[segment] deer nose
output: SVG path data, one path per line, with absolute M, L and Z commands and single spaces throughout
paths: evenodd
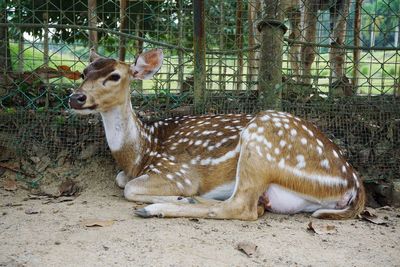
M 86 99 L 87 99 L 86 95 L 85 95 L 81 93 L 74 93 L 76 94 L 72 94 L 69 98 L 69 103 L 70 107 L 74 109 L 78 109 L 82 108 L 82 106 L 86 103 Z

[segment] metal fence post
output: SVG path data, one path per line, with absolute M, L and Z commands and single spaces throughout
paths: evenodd
M 280 1 L 270 0 L 264 0 L 264 5 L 263 9 L 264 19 L 258 24 L 258 29 L 261 33 L 261 41 L 259 65 L 259 76 L 258 80 L 259 84 L 259 100 L 260 108 L 266 109 L 264 108 L 280 109 L 281 102 L 282 80 L 282 66 L 283 44 L 284 34 L 286 30 L 286 27 L 283 23 L 283 11 Z
M 194 28 L 194 33 L 193 37 L 194 47 L 194 102 L 196 110 L 198 110 L 203 107 L 205 98 L 206 72 L 206 54 L 205 31 L 205 8 L 203 0 L 193 0 Z

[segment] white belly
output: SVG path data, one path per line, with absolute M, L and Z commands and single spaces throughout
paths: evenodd
M 334 209 L 338 200 L 321 201 L 316 199 L 309 198 L 297 193 L 284 188 L 278 185 L 271 184 L 266 192 L 269 202 L 270 207 L 269 210 L 273 212 L 287 214 L 291 214 L 301 212 L 313 212 L 319 209 Z

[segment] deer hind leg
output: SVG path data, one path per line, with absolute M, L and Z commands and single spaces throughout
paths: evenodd
M 135 212 L 138 216 L 145 217 L 189 217 L 221 219 L 257 220 L 259 211 L 258 206 L 259 198 L 267 188 L 268 181 L 266 178 L 267 168 L 265 168 L 265 160 L 259 154 L 255 152 L 254 143 L 248 143 L 245 141 L 240 154 L 237 170 L 236 179 L 236 186 L 233 195 L 227 200 L 220 202 L 209 203 L 191 204 L 163 203 L 150 205 Z
M 196 186 L 192 185 L 191 187 L 178 187 L 175 183 L 168 180 L 163 177 L 159 176 L 150 176 L 145 174 L 130 181 L 125 185 L 124 190 L 124 195 L 127 200 L 140 202 L 147 203 L 197 203 L 201 200 L 196 200 L 190 197 L 194 194 L 197 190 Z

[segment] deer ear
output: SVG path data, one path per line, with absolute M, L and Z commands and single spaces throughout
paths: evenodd
M 101 56 L 96 53 L 95 48 L 91 48 L 90 50 L 89 57 L 89 61 L 90 63 L 94 61 L 99 58 L 101 58 Z
M 133 79 L 140 80 L 144 80 L 152 78 L 159 70 L 161 68 L 163 60 L 163 51 L 160 49 L 153 49 L 140 54 L 139 56 L 136 60 L 135 64 L 131 65 L 131 72 Z

